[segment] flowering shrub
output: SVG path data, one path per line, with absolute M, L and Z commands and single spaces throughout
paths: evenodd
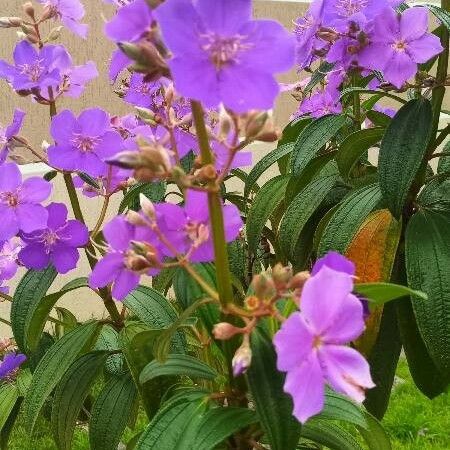
M 0 17 L 0 28 L 21 28 L 12 61 L 0 61 L 0 75 L 18 95 L 29 97 L 51 115 L 51 144 L 35 150 L 20 133 L 25 114 L 16 109 L 11 124 L 0 132 L 0 298 L 11 303 L 10 324 L 14 338 L 0 340 L 0 440 L 3 449 L 20 412 L 30 435 L 41 412 L 50 421 L 57 448 L 70 449 L 76 423 L 88 420 L 91 449 L 117 449 L 127 427 L 132 429 L 140 410 L 148 422 L 126 445 L 131 449 L 232 449 L 361 448 L 356 432 L 372 450 L 392 448 L 378 420 L 386 410 L 400 352 L 403 346 L 417 388 L 431 398 L 446 390 L 450 377 L 449 281 L 450 251 L 448 195 L 449 158 L 447 138 L 450 128 L 438 125 L 448 76 L 450 5 L 413 7 L 393 0 L 314 0 L 306 16 L 297 19 L 293 34 L 273 20 L 252 20 L 250 0 L 110 0 L 118 12 L 105 26 L 105 35 L 118 45 L 110 64 L 109 78 L 119 84 L 117 92 L 130 107 L 130 114 L 119 118 L 93 106 L 77 115 L 59 108 L 61 97 L 82 95 L 85 85 L 98 75 L 93 61 L 77 67 L 59 40 L 60 22 L 80 38 L 88 37 L 80 0 L 37 0 L 41 6 L 25 3 L 22 16 Z M 56 305 L 61 296 L 83 288 L 106 306 L 105 318 L 80 323 L 71 311 Z M 268 113 L 281 90 L 290 90 L 300 103 L 291 123 L 280 134 Z M 45 177 L 23 179 L 16 161 L 22 147 L 50 167 Z M 58 291 L 50 289 L 57 276 L 76 269 L 83 251 L 91 267 L 87 277 L 73 279 Z M 88 231 L 78 196 L 104 200 L 95 225 Z M 293 85 L 281 87 L 274 77 L 295 65 L 312 76 Z M 71 205 L 48 203 L 55 176 L 64 180 Z M 278 141 L 276 148 L 252 167 L 251 143 Z M 277 162 L 280 173 L 260 187 L 257 180 Z M 29 269 L 13 292 L 8 285 L 20 266 Z M 122 198 L 119 210 L 110 221 L 112 197 Z M 59 25 L 44 37 L 42 23 L 56 20 Z M 429 11 L 440 21 L 435 30 L 428 30 Z M 230 181 L 244 182 L 243 192 L 234 192 Z M 379 102 L 387 98 L 401 106 L 398 110 Z M 437 172 L 427 163 L 439 157 Z M 378 165 L 370 163 L 378 146 Z

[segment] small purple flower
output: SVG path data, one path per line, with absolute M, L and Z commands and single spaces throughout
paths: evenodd
M 360 336 L 364 329 L 363 307 L 359 299 L 351 293 L 353 288 L 352 276 L 346 273 L 336 271 L 324 265 L 318 273 L 307 280 L 303 288 L 300 305 L 302 311 L 291 314 L 274 337 L 274 343 L 277 354 L 277 366 L 280 371 L 287 372 L 284 390 L 292 396 L 294 404 L 294 416 L 303 423 L 323 409 L 324 402 L 325 384 L 328 383 L 335 391 L 345 394 L 360 404 L 365 398 L 364 389 L 374 387 L 368 363 L 357 351 L 345 345 Z
M 59 18 L 64 25 L 74 33 L 83 38 L 86 38 L 88 30 L 88 26 L 80 23 L 86 13 L 83 6 L 79 0 L 38 0 L 46 9 L 47 16 L 52 17 Z
M 298 116 L 306 114 L 310 114 L 312 117 L 317 118 L 327 115 L 334 115 L 342 113 L 342 105 L 339 100 L 340 96 L 339 92 L 336 90 L 324 89 L 326 90 L 319 91 L 314 94 L 308 99 L 304 100 L 300 106 L 297 115 Z
M 142 74 L 134 73 L 131 77 L 130 84 L 124 97 L 125 101 L 135 106 L 150 108 L 156 103 L 156 105 L 161 105 L 163 101 L 161 94 L 162 85 L 160 80 L 149 82 L 144 81 L 144 75 Z
M 222 103 L 227 107 L 239 113 L 254 109 L 271 109 L 280 89 L 273 75 L 285 71 L 292 67 L 295 57 L 295 39 L 278 22 L 267 20 L 251 20 L 251 0 L 235 0 L 231 6 L 229 0 L 199 0 L 195 2 L 191 0 L 168 0 L 156 9 L 154 13 L 161 27 L 164 40 L 174 56 L 169 62 L 177 91 L 183 96 L 202 101 L 207 108 L 213 108 Z
M 124 186 L 127 180 L 133 173 L 129 170 L 122 169 L 112 166 L 109 169 L 110 173 L 94 178 L 100 188 L 97 189 L 84 181 L 78 176 L 74 178 L 74 184 L 76 188 L 82 189 L 84 195 L 89 198 L 93 198 L 102 195 L 111 195 L 119 189 Z
M 73 66 L 72 64 L 64 70 L 61 71 L 64 78 L 64 82 L 62 86 L 53 87 L 56 93 L 63 91 L 64 95 L 74 98 L 77 98 L 81 96 L 85 89 L 86 84 L 98 77 L 99 74 L 96 65 L 93 61 L 88 61 L 86 64 L 78 66 Z
M 48 215 L 47 211 L 40 203 L 47 199 L 51 192 L 51 184 L 43 179 L 36 177 L 29 178 L 22 182 L 22 177 L 19 169 L 17 165 L 13 163 L 6 163 L 0 166 L 0 218 L 0 241 L 4 241 L 9 239 L 17 234 L 19 230 L 27 233 L 44 228 L 47 222 Z
M 34 89 L 43 90 L 51 86 L 60 84 L 61 80 L 61 74 L 58 68 L 58 61 L 61 56 L 60 51 L 61 46 L 47 45 L 38 51 L 27 41 L 21 41 L 16 46 L 13 54 L 15 65 L 11 65 L 0 59 L 0 78 L 5 78 L 12 86 L 15 91 L 25 91 Z
M 156 268 L 150 268 L 144 264 L 144 269 L 140 270 L 135 267 L 135 261 L 139 262 L 139 257 L 133 249 L 132 242 L 142 242 L 151 245 L 151 248 L 156 252 L 155 257 L 157 258 L 158 249 L 156 241 L 149 228 L 141 226 L 137 226 L 130 224 L 124 216 L 117 216 L 104 227 L 103 233 L 105 238 L 109 245 L 108 253 L 96 265 L 89 279 L 89 285 L 93 288 L 98 288 L 107 286 L 108 284 L 113 283 L 112 294 L 115 299 L 121 301 L 139 284 L 141 274 L 155 275 L 160 271 Z
M 325 266 L 338 272 L 342 272 L 347 274 L 351 276 L 355 276 L 356 269 L 355 264 L 344 256 L 339 253 L 334 251 L 330 251 L 324 256 L 316 261 L 312 269 L 311 274 L 313 276 L 315 275 Z
M 14 277 L 17 271 L 18 267 L 17 261 L 19 253 L 23 246 L 23 244 L 18 240 L 14 238 L 4 242 L 3 244 L 0 244 L 0 280 L 8 280 Z
M 4 379 L 14 375 L 19 368 L 27 359 L 25 355 L 17 353 L 7 353 L 4 357 L 0 364 L 0 379 Z
M 9 287 L 7 286 L 2 286 L 2 285 L 4 281 L 0 279 L 0 292 L 6 294 L 10 293 L 9 292 Z
M 10 149 L 10 140 L 19 133 L 22 127 L 25 113 L 19 109 L 15 109 L 13 118 L 13 122 L 5 128 L 0 127 L 0 165 L 5 162 L 7 156 Z
M 109 115 L 101 109 L 95 108 L 83 111 L 77 119 L 71 111 L 65 110 L 52 119 L 51 132 L 56 144 L 48 148 L 48 156 L 50 164 L 63 170 L 78 171 L 84 172 L 94 177 L 106 175 L 108 170 L 108 165 L 102 161 L 121 151 L 124 144 L 120 134 L 112 130 Z
M 405 82 L 417 73 L 417 64 L 426 62 L 443 50 L 438 37 L 428 32 L 428 16 L 427 9 L 422 7 L 413 7 L 408 9 L 399 16 L 392 8 L 388 7 L 374 20 L 373 31 L 369 35 L 369 44 L 359 54 L 359 63 L 366 68 L 382 71 L 384 78 L 398 88 L 402 87 Z
M 75 268 L 79 258 L 79 253 L 78 248 L 86 245 L 89 239 L 89 233 L 87 227 L 82 223 L 76 220 L 67 220 L 68 209 L 64 204 L 58 203 L 52 203 L 47 207 L 48 215 L 48 219 L 46 228 L 27 234 L 22 234 L 22 238 L 26 246 L 19 252 L 19 259 L 27 268 L 37 270 L 44 270 L 51 262 L 59 273 L 64 274 Z
M 115 42 L 135 42 L 140 40 L 149 30 L 153 20 L 152 12 L 146 0 L 136 0 L 120 8 L 114 18 L 105 25 L 105 32 L 108 37 Z

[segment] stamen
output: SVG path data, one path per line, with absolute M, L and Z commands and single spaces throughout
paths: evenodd
M 100 140 L 98 137 L 85 136 L 80 134 L 73 134 L 72 144 L 79 150 L 84 153 L 91 152 L 98 144 Z
M 43 63 L 44 59 L 39 59 L 30 64 L 24 64 L 20 66 L 19 65 L 20 72 L 21 74 L 26 75 L 29 79 L 31 81 L 35 82 L 39 81 L 39 80 L 45 69 Z
M 346 17 L 350 17 L 357 13 L 358 13 L 368 6 L 369 0 L 337 0 L 335 8 L 336 8 L 341 16 Z

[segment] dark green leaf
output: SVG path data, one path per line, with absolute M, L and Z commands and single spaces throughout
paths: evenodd
M 47 181 L 50 181 L 55 178 L 58 174 L 58 173 L 55 169 L 44 174 L 43 178 Z
M 362 407 L 355 404 L 348 398 L 333 391 L 329 390 L 325 395 L 325 403 L 324 408 L 317 418 L 321 419 L 338 420 L 357 425 L 363 428 L 367 428 L 367 424 L 364 415 L 365 413 Z
M 321 64 L 318 69 L 314 71 L 309 82 L 302 91 L 303 95 L 313 90 L 314 87 L 323 80 L 329 72 L 333 69 L 334 65 L 334 64 L 326 62 L 321 63 Z
M 97 322 L 88 322 L 78 327 L 66 334 L 51 347 L 43 357 L 39 363 L 34 373 L 33 379 L 24 403 L 24 419 L 27 430 L 31 433 L 33 429 L 39 413 L 45 401 L 61 379 L 76 358 L 90 349 L 96 340 L 101 329 L 101 325 Z
M 300 436 L 301 425 L 292 415 L 293 409 L 292 400 L 283 390 L 285 376 L 276 369 L 276 355 L 271 340 L 262 329 L 256 329 L 251 335 L 251 343 L 253 356 L 251 365 L 247 372 L 248 383 L 261 425 L 266 434 L 272 450 L 295 450 Z
M 368 450 L 392 450 L 391 442 L 386 432 L 379 421 L 369 413 L 366 410 L 365 415 L 365 419 L 368 426 L 366 429 L 359 427 L 358 428 L 365 441 L 368 446 Z
M 164 363 L 161 363 L 155 360 L 151 362 L 145 367 L 141 373 L 139 380 L 143 384 L 152 379 L 161 376 L 186 376 L 194 378 L 198 378 L 212 380 L 216 378 L 217 373 L 206 364 L 194 357 L 187 355 L 169 355 Z
M 98 190 L 100 189 L 100 187 L 97 181 L 89 175 L 86 173 L 82 172 L 78 172 L 78 176 L 80 177 L 83 182 L 94 188 Z
M 262 231 L 270 217 L 280 204 L 285 196 L 286 187 L 289 181 L 289 176 L 284 176 L 280 175 L 267 182 L 260 190 L 256 196 L 248 213 L 246 225 L 246 229 L 249 251 L 252 255 L 256 252 L 261 236 Z
M 449 30 L 450 30 L 450 12 L 449 12 L 442 8 L 436 5 L 428 4 L 427 4 L 423 6 L 425 6 L 431 11 L 442 24 L 443 25 Z
M 0 386 L 0 431 L 7 421 L 9 416 L 13 410 L 14 407 L 19 397 L 19 390 L 14 384 L 10 383 L 2 383 Z
M 420 291 L 414 290 L 408 287 L 390 283 L 359 283 L 355 284 L 354 290 L 365 298 L 374 303 L 380 305 L 385 303 L 405 296 L 412 295 L 425 302 L 427 301 L 427 295 Z
M 25 353 L 25 325 L 29 312 L 36 307 L 44 296 L 56 277 L 57 273 L 53 267 L 49 266 L 47 269 L 38 272 L 29 270 L 21 280 L 15 291 L 11 308 L 11 316 L 12 329 L 16 343 L 21 351 Z
M 112 377 L 106 384 L 100 393 L 93 406 L 89 426 L 89 437 L 91 449 L 96 450 L 110 450 L 117 449 L 121 437 L 127 425 L 128 421 L 133 409 L 134 403 L 137 397 L 137 390 L 130 374 L 125 374 Z
M 400 217 L 406 202 L 409 191 L 418 172 L 422 165 L 427 149 L 432 127 L 432 110 L 431 103 L 424 98 L 411 101 L 400 109 L 388 127 L 381 143 L 378 165 L 381 191 L 389 209 L 396 218 Z
M 431 356 L 439 370 L 446 376 L 450 376 L 450 279 L 449 275 L 450 267 L 450 215 L 422 209 L 411 218 L 406 231 L 406 261 L 408 284 L 414 289 L 418 289 L 428 294 L 428 301 L 412 296 L 412 303 L 418 326 L 422 336 Z
M 119 338 L 119 334 L 113 327 L 109 325 L 104 325 L 98 339 L 95 349 L 97 350 L 116 351 L 120 349 Z M 105 369 L 107 373 L 111 374 L 118 375 L 124 372 L 124 358 L 122 354 L 115 353 L 117 354 L 110 355 L 106 361 L 105 365 Z
M 53 436 L 59 450 L 70 450 L 73 435 L 77 420 L 84 402 L 98 374 L 105 363 L 109 353 L 105 351 L 95 351 L 83 355 L 72 364 L 62 378 L 57 387 L 53 398 L 51 419 Z
M 294 149 L 292 154 L 291 165 L 292 172 L 294 176 L 299 176 L 313 158 L 318 155 L 319 150 L 325 146 L 339 131 L 345 125 L 347 118 L 342 115 L 328 115 L 320 118 L 307 125 L 296 141 Z
M 139 197 L 141 193 L 143 194 L 153 202 L 157 203 L 163 201 L 167 186 L 165 182 L 157 182 L 155 183 L 140 183 L 136 185 L 129 188 L 122 201 L 120 205 L 118 210 L 119 214 L 123 213 L 127 209 L 136 210 L 134 211 L 140 210 L 140 204 Z
M 341 95 L 341 99 L 345 98 L 346 97 L 351 94 L 357 93 L 362 94 L 373 94 L 378 95 L 381 97 L 387 97 L 397 101 L 403 104 L 407 104 L 407 101 L 400 97 L 394 94 L 392 94 L 388 92 L 375 90 L 359 87 L 349 87 L 342 91 Z
M 373 125 L 384 128 L 388 127 L 392 119 L 390 116 L 379 111 L 373 110 L 367 112 L 367 118 L 371 121 Z
M 0 450 L 8 450 L 8 442 L 19 415 L 21 406 L 23 399 L 19 398 L 16 402 L 5 423 L 1 429 L 0 427 Z

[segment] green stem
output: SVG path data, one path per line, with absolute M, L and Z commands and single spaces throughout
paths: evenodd
M 361 126 L 361 104 L 360 93 L 358 92 L 354 92 L 353 95 L 353 113 L 355 120 L 355 127 L 356 131 L 360 130 Z M 358 75 L 356 72 L 353 76 L 353 85 L 354 87 L 358 87 Z
M 222 204 L 222 200 L 219 193 L 216 189 L 212 189 L 208 194 L 208 201 L 213 239 L 219 298 L 223 307 L 229 303 L 233 302 L 233 294 L 231 276 L 229 265 L 228 252 L 225 236 L 225 231 Z M 201 153 L 202 165 L 212 164 L 214 161 L 213 155 L 210 148 L 209 141 L 204 119 L 204 112 L 200 103 L 192 100 L 192 111 Z M 214 182 L 211 187 L 216 187 Z

